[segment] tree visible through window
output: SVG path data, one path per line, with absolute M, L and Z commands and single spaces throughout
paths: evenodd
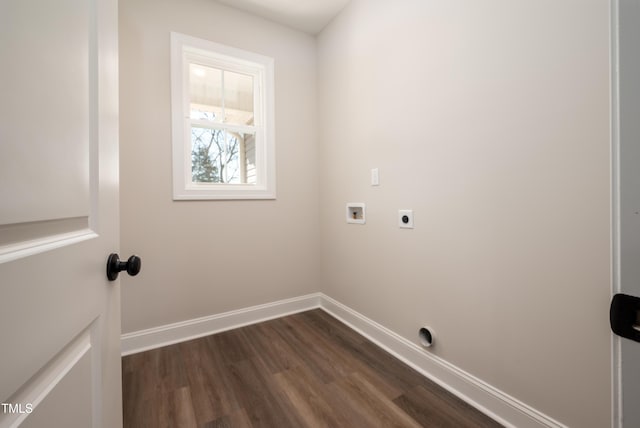
M 192 178 L 193 182 L 225 183 L 239 183 L 238 146 L 239 139 L 232 136 L 228 140 L 224 131 L 211 129 L 197 128 L 193 127 L 192 132 Z
M 239 183 L 243 181 L 241 175 L 243 169 L 240 164 L 240 156 L 241 142 L 245 142 L 243 137 L 239 134 L 230 133 L 225 130 L 193 126 L 191 130 L 192 160 L 192 182 L 197 183 Z M 214 114 L 205 112 L 192 111 L 192 117 L 196 116 L 204 120 L 214 120 Z M 245 176 L 244 181 L 248 181 Z

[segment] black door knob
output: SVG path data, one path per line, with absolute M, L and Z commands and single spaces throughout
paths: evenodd
M 610 308 L 610 323 L 612 331 L 620 336 L 640 343 L 640 332 L 638 329 L 638 325 L 640 317 L 640 298 L 638 297 L 619 293 L 613 296 Z
M 141 258 L 133 254 L 126 262 L 120 261 L 118 253 L 113 253 L 108 257 L 107 266 L 107 277 L 109 281 L 113 281 L 117 279 L 119 272 L 126 270 L 130 276 L 135 276 L 140 272 L 141 268 Z

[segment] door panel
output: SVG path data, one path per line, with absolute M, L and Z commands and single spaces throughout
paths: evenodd
M 0 157 L 7 160 L 0 171 L 0 200 L 11 197 L 11 204 L 3 204 L 0 210 L 0 225 L 66 218 L 85 217 L 89 216 L 89 171 L 87 167 L 89 128 L 89 82 L 90 2 L 86 0 L 68 0 L 52 2 L 20 1 L 2 1 L 0 17 L 0 27 L 4 33 L 12 36 L 0 38 L 0 56 L 3 60 L 0 83 L 0 92 L 4 98 L 0 105 Z
M 0 356 L 0 427 L 121 427 L 120 354 L 120 283 L 107 281 L 105 271 L 107 255 L 118 250 L 118 199 L 117 0 L 3 0 L 0 4 L 0 53 L 4 63 L 0 70 L 0 212 L 0 322 L 2 329 Z
M 77 360 L 53 390 L 46 395 L 45 400 L 38 405 L 21 426 L 21 428 L 34 428 L 51 426 L 49 421 L 56 420 L 56 426 L 67 427 L 83 426 L 88 427 L 92 426 L 92 391 L 84 381 L 91 373 L 91 355 L 87 353 Z
M 64 350 L 27 384 L 13 401 L 20 403 L 25 403 L 23 411 L 13 414 L 13 423 L 20 424 L 21 428 L 48 426 L 47 421 L 56 420 L 56 426 L 92 426 L 92 405 L 94 393 L 91 388 L 91 384 L 84 381 L 92 376 L 91 367 L 94 348 L 91 346 L 92 330 L 87 330 Z

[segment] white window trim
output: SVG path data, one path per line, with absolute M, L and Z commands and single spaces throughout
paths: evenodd
M 171 89 L 173 164 L 173 200 L 199 200 L 276 199 L 274 92 L 274 59 L 265 56 L 178 33 L 171 32 Z M 189 72 L 187 58 L 198 57 L 205 64 L 215 67 L 228 68 L 231 63 L 234 69 L 243 71 L 254 76 L 255 117 L 256 129 L 256 162 L 257 184 L 193 183 L 191 176 L 191 146 L 190 127 L 186 125 L 190 114 L 187 81 L 184 74 Z

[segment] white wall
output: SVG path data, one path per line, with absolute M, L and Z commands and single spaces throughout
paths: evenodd
M 128 0 L 120 2 L 121 197 L 122 203 L 121 256 L 138 253 L 144 262 L 141 274 L 134 279 L 124 277 L 122 283 L 122 327 L 124 333 L 300 295 L 319 290 L 319 217 L 316 112 L 316 79 L 315 38 L 208 0 Z M 172 201 L 169 53 L 169 33 L 175 31 L 269 56 L 275 58 L 277 181 L 277 201 Z
M 610 296 L 609 141 L 609 6 L 607 0 L 488 0 L 404 1 L 354 0 L 318 38 L 318 80 L 321 181 L 322 291 L 405 337 L 417 341 L 417 328 L 426 323 L 436 332 L 433 353 L 563 423 L 575 427 L 604 427 L 610 425 L 610 334 L 608 328 L 608 305 Z M 346 225 L 344 211 L 346 202 L 367 203 L 367 225 Z M 397 226 L 397 209 L 414 209 L 415 230 L 400 230 Z M 369 186 L 369 170 L 379 167 L 381 186 Z

